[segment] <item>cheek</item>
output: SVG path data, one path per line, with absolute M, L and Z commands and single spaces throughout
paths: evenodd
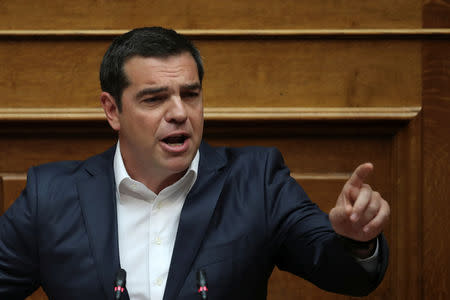
M 202 130 L 203 126 L 204 119 L 203 110 L 203 106 L 200 104 L 192 110 L 191 115 L 191 120 L 195 129 L 198 130 Z
M 204 123 L 203 117 L 203 113 L 199 115 L 196 115 L 192 120 L 192 125 L 196 135 L 200 136 L 201 137 L 203 130 L 203 121 Z

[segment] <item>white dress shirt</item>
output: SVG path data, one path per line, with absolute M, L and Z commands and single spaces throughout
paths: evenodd
M 119 254 L 121 267 L 127 271 L 127 289 L 131 300 L 162 300 L 164 293 L 179 221 L 182 208 L 187 195 L 197 178 L 199 158 L 200 155 L 198 151 L 187 172 L 181 179 L 164 189 L 157 195 L 143 184 L 130 178 L 125 168 L 118 143 L 114 158 L 114 170 L 116 183 Z M 367 272 L 375 272 L 377 264 L 378 248 L 378 240 L 374 256 L 364 259 L 356 259 Z
M 187 195 L 197 178 L 199 155 L 198 151 L 187 172 L 181 179 L 164 189 L 157 195 L 143 184 L 131 178 L 126 171 L 118 142 L 114 158 L 114 171 L 116 184 L 119 254 L 121 267 L 127 271 L 127 289 L 131 300 L 162 300 L 165 288 L 179 221 L 182 208 Z

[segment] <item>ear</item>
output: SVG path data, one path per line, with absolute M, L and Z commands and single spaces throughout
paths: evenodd
M 119 131 L 120 129 L 119 110 L 115 100 L 110 94 L 106 92 L 102 92 L 100 96 L 101 103 L 107 119 L 110 125 L 114 130 Z

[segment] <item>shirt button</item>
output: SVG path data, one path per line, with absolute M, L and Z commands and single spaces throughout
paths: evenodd
M 163 281 L 162 278 L 158 278 L 156 281 L 156 285 L 159 286 L 161 286 Z
M 154 241 L 155 244 L 160 245 L 161 245 L 162 241 L 160 237 L 158 236 L 157 236 Z

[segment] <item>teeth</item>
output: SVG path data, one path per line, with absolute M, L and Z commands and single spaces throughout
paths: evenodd
M 186 137 L 182 136 L 172 136 L 174 137 L 169 137 L 163 140 L 166 143 L 170 145 L 177 146 L 184 144 Z

